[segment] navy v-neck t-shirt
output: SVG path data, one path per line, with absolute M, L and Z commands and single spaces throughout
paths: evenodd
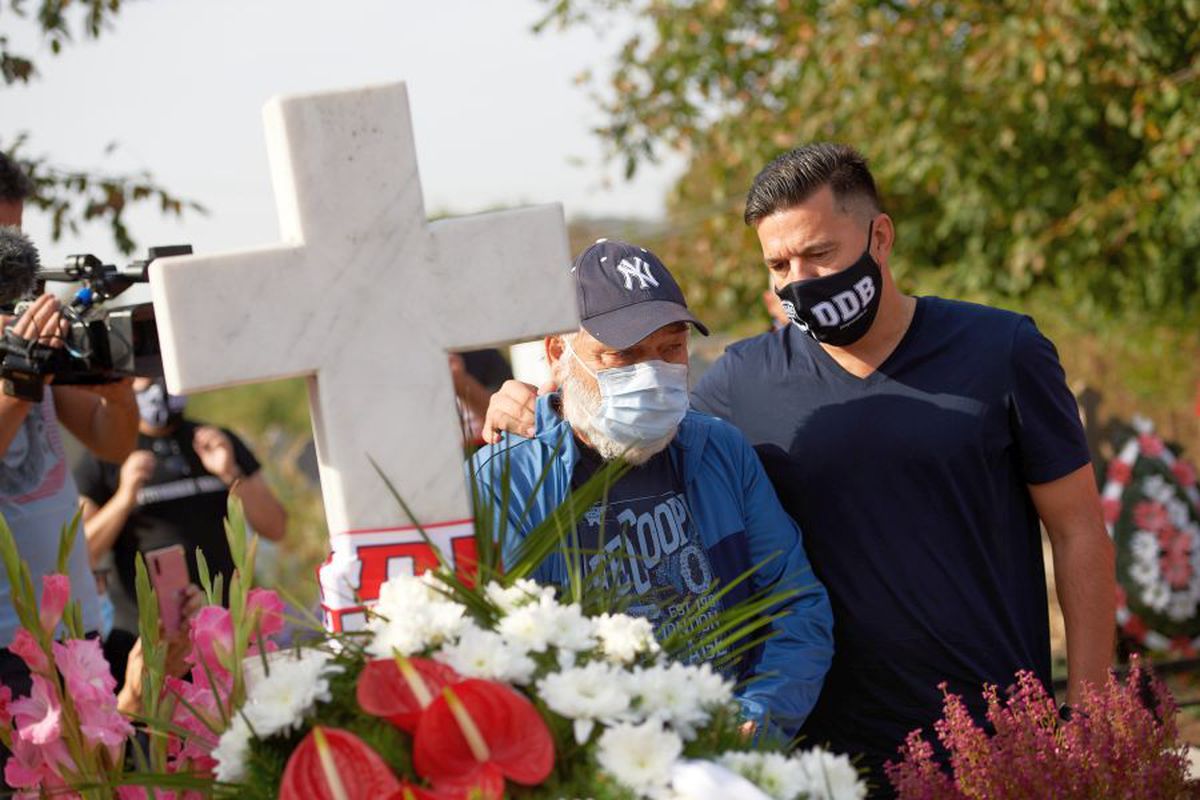
M 882 365 L 864 380 L 845 371 L 810 337 L 793 326 L 732 345 L 695 388 L 692 407 L 731 421 L 756 447 L 784 505 L 799 522 L 814 570 L 829 591 L 835 618 L 835 658 L 819 702 L 805 728 L 809 743 L 827 742 L 848 753 L 862 753 L 872 768 L 891 758 L 909 730 L 929 725 L 941 715 L 942 681 L 982 712 L 981 684 L 1012 685 L 1016 670 L 1032 670 L 1048 684 L 1050 676 L 1048 615 L 1039 523 L 1027 486 L 1059 479 L 1090 462 L 1075 400 L 1066 385 L 1056 351 L 1028 317 L 974 304 L 922 297 L 905 336 Z

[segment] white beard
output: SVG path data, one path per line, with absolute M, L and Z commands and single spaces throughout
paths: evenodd
M 574 358 L 569 356 L 560 360 L 557 378 L 560 388 L 563 415 L 574 431 L 605 461 L 621 459 L 634 466 L 639 466 L 664 449 L 675 437 L 677 429 L 662 438 L 627 447 L 612 440 L 597 429 L 592 421 L 599 411 L 602 400 L 596 380 L 576 366 Z

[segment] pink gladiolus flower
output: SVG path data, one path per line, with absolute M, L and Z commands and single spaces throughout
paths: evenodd
M 285 606 L 276 593 L 272 591 L 255 588 L 250 590 L 247 599 L 247 613 L 252 622 L 252 630 L 257 627 L 257 634 L 265 638 L 279 633 L 284 628 L 284 612 Z M 251 642 L 256 639 L 258 635 L 252 635 Z
M 132 726 L 117 710 L 115 691 L 117 685 L 97 639 L 85 640 L 71 640 L 53 644 L 55 663 L 63 678 L 79 718 L 81 732 L 89 739 L 111 748 L 118 748 L 133 732 Z
M 16 737 L 31 744 L 42 746 L 53 743 L 61 738 L 61 718 L 62 712 L 60 699 L 47 679 L 40 675 L 32 675 L 32 694 L 15 701 L 11 704 L 14 724 L 17 728 Z
M 59 574 L 50 574 L 42 577 L 43 589 L 39 609 L 39 621 L 44 631 L 53 632 L 57 627 L 62 618 L 64 610 L 70 598 L 70 582 L 67 576 Z
M 13 742 L 13 753 L 5 764 L 4 778 L 9 787 L 31 790 L 25 793 L 18 792 L 15 796 L 32 800 L 47 795 L 62 796 L 67 787 L 60 774 L 61 770 L 74 768 L 65 743 L 60 740 L 48 746 L 40 746 L 15 738 Z M 79 795 L 66 795 L 74 797 Z
M 49 660 L 45 652 L 30 632 L 23 628 L 18 628 L 13 640 L 8 649 L 22 659 L 34 674 L 46 674 L 49 669 Z
M 119 749 L 134 733 L 133 725 L 117 709 L 116 696 L 112 695 L 110 701 L 103 703 L 75 703 L 80 722 L 80 729 L 88 740 L 98 742 L 108 748 L 114 760 L 119 754 Z
M 103 654 L 100 642 L 96 639 L 70 640 L 62 643 L 56 642 L 52 645 L 57 668 L 64 678 L 67 690 L 76 704 L 113 699 L 116 688 L 116 681 Z
M 204 664 L 214 675 L 222 677 L 228 674 L 234 646 L 234 635 L 231 617 L 228 610 L 217 606 L 206 606 L 193 618 L 190 631 L 193 648 L 188 660 L 193 665 L 198 667 L 202 673 Z
M 210 727 L 221 727 L 221 716 L 216 704 L 216 696 L 210 688 L 168 677 L 165 687 L 168 693 L 178 696 L 184 701 L 177 704 L 173 714 L 172 723 L 187 732 L 183 741 L 173 737 L 169 746 L 169 752 L 176 768 L 186 762 L 191 770 L 210 773 L 214 771 L 217 763 L 211 756 L 211 751 L 216 745 L 218 737 Z M 222 697 L 228 697 L 229 687 L 222 687 Z M 199 718 L 188 709 L 188 705 L 204 718 Z
M 12 699 L 12 693 L 11 688 L 5 685 L 0 685 L 0 727 L 11 727 L 12 717 L 11 705 Z

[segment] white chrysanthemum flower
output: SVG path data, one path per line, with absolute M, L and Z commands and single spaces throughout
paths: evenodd
M 637 704 L 633 718 L 657 719 L 672 726 L 686 741 L 694 737 L 696 728 L 708 722 L 714 708 L 732 700 L 732 690 L 729 682 L 713 671 L 709 665 L 690 666 L 676 662 L 633 670 L 628 679 Z
M 304 717 L 317 702 L 328 702 L 331 698 L 328 677 L 342 670 L 340 666 L 332 662 L 334 656 L 318 650 L 305 649 L 296 654 L 289 653 L 271 659 L 268 675 L 257 674 L 247 680 L 247 700 L 241 709 L 257 736 L 264 738 L 282 732 L 290 731 L 302 723 Z
M 794 756 L 791 760 L 797 762 L 805 774 L 807 782 L 807 797 L 811 800 L 863 800 L 867 794 L 866 785 L 861 781 L 858 773 L 847 755 L 836 755 L 821 748 L 815 748 Z
M 537 683 L 538 696 L 556 713 L 574 721 L 574 732 L 577 743 L 582 745 L 590 736 L 596 722 L 612 723 L 627 714 L 631 701 L 623 671 L 604 662 L 593 662 L 582 667 L 569 669 L 547 675 Z
M 714 670 L 709 662 L 686 667 L 688 679 L 693 694 L 702 705 L 709 708 L 730 703 L 733 698 L 733 683 Z
M 525 605 L 535 604 L 545 601 L 553 601 L 555 596 L 555 589 L 551 586 L 543 586 L 531 580 L 525 579 L 519 579 L 510 586 L 505 587 L 495 582 L 490 582 L 485 588 L 485 593 L 488 599 L 500 609 L 504 614 L 508 614 Z
M 780 753 L 732 752 L 722 755 L 717 761 L 751 781 L 776 800 L 862 800 L 866 794 L 866 788 L 847 756 L 833 754 L 820 748 L 788 757 Z
M 679 735 L 666 729 L 657 720 L 650 720 L 639 725 L 621 724 L 606 729 L 599 739 L 596 755 L 600 767 L 626 788 L 644 795 L 656 796 L 665 792 L 676 762 L 683 750 L 683 743 Z
M 743 776 L 755 781 L 761 769 L 764 753 L 752 751 L 730 751 L 721 755 L 716 761 Z
M 223 733 L 211 754 L 217 763 L 214 773 L 218 780 L 224 782 L 239 782 L 244 776 L 246 759 L 248 754 L 251 732 L 244 719 L 239 714 L 233 718 L 231 726 Z
M 373 608 L 374 613 L 389 619 L 403 616 L 415 608 L 431 603 L 446 602 L 446 597 L 436 590 L 436 584 L 421 577 L 401 574 L 390 578 L 380 586 L 379 597 Z
M 797 761 L 788 757 L 781 753 L 766 753 L 761 760 L 757 784 L 767 793 L 780 800 L 795 800 L 800 797 L 811 797 L 811 786 L 805 771 Z
M 512 684 L 523 685 L 530 683 L 537 666 L 522 646 L 507 641 L 501 635 L 470 624 L 462 630 L 457 641 L 443 646 L 433 657 L 449 666 L 461 675 L 468 677 L 499 681 Z
M 463 606 L 447 599 L 424 583 L 410 577 L 395 587 L 388 597 L 389 609 L 383 615 L 386 619 L 374 618 L 368 626 L 375 635 L 367 650 L 376 658 L 390 658 L 397 652 L 404 656 L 410 656 L 453 639 L 469 623 Z M 403 600 L 412 604 L 405 608 L 392 605 Z M 386 587 L 394 583 L 394 579 L 383 585 Z
M 711 761 L 693 760 L 679 760 L 672 772 L 670 800 L 710 800 L 715 797 L 724 800 L 775 800 L 754 783 L 738 773 L 720 764 Z
M 595 626 L 594 620 L 584 615 L 581 608 L 578 604 L 555 606 L 552 612 L 548 613 L 547 621 L 550 627 L 550 644 L 561 650 L 582 652 L 594 649 L 598 645 L 594 633 Z
M 574 604 L 565 606 L 544 598 L 537 603 L 522 606 L 500 619 L 496 630 L 513 642 L 519 644 L 532 652 L 543 652 L 551 645 L 563 650 L 582 651 L 590 650 L 596 646 L 593 620 L 583 615 L 580 605 Z
M 496 626 L 497 631 L 513 642 L 518 643 L 531 652 L 544 652 L 548 646 L 549 632 L 543 624 L 542 602 L 537 604 L 519 607 L 500 619 Z
M 645 653 L 657 653 L 660 649 L 653 632 L 653 627 L 648 619 L 622 614 L 609 614 L 605 613 L 593 620 L 596 635 L 600 640 L 603 652 L 606 658 L 614 663 L 629 664 L 639 655 Z

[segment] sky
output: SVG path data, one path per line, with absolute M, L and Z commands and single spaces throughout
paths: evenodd
M 148 0 L 123 4 L 112 30 L 100 39 L 69 46 L 57 57 L 6 19 L 4 28 L 18 49 L 33 50 L 41 76 L 33 84 L 0 90 L 0 138 L 29 132 L 28 154 L 47 154 L 64 166 L 123 173 L 148 169 L 171 191 L 203 203 L 211 213 L 176 222 L 147 209 L 128 216 L 139 246 L 189 242 L 200 252 L 220 252 L 277 243 L 278 227 L 261 120 L 261 109 L 271 96 L 403 81 L 407 84 L 426 208 L 432 213 L 469 213 L 504 205 L 563 202 L 567 216 L 661 216 L 666 192 L 682 167 L 679 158 L 641 171 L 632 183 L 621 179 L 619 165 L 605 163 L 603 143 L 591 130 L 604 120 L 591 97 L 573 78 L 584 69 L 607 75 L 618 46 L 635 23 L 601 32 L 585 27 L 533 35 L 531 28 L 546 6 L 537 0 Z M 93 252 L 108 264 L 121 261 L 105 226 L 89 226 L 81 236 L 51 243 L 46 215 L 29 210 L 24 225 L 42 251 L 43 265 L 58 265 L 70 253 Z M 114 154 L 104 154 L 110 142 L 119 144 Z

